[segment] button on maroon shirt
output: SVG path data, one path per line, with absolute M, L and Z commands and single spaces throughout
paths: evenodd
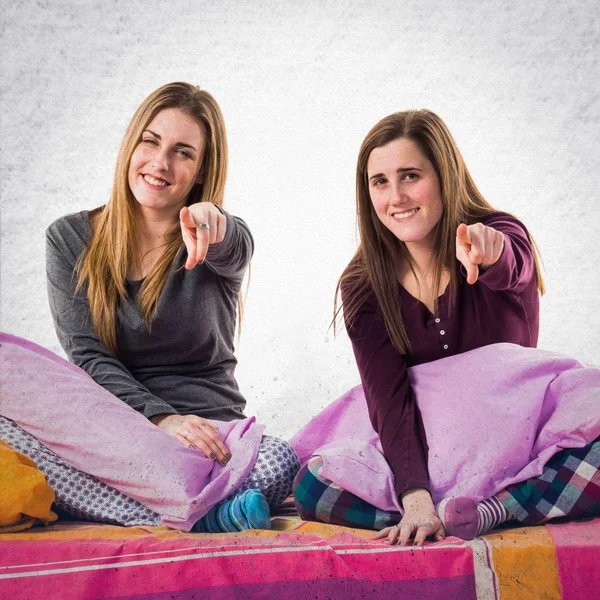
M 539 299 L 532 248 L 524 226 L 513 217 L 505 213 L 495 212 L 481 219 L 482 223 L 502 232 L 504 236 L 504 251 L 499 261 L 480 274 L 475 285 L 467 284 L 464 271 L 460 271 L 455 310 L 450 314 L 449 289 L 438 300 L 438 312 L 434 315 L 399 284 L 398 304 L 410 343 L 410 352 L 403 356 L 391 344 L 376 297 L 371 293 L 348 332 L 352 343 L 367 402 L 372 425 L 379 434 L 385 456 L 395 476 L 395 488 L 398 495 L 411 488 L 430 488 L 427 466 L 427 444 L 422 422 L 408 379 L 407 368 L 495 343 L 507 342 L 529 347 L 537 346 L 539 323 Z M 347 292 L 342 286 L 342 303 Z

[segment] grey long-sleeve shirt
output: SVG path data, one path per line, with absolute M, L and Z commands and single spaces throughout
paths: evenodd
M 149 332 L 135 299 L 143 280 L 127 282 L 128 299 L 118 307 L 117 355 L 111 353 L 94 332 L 85 288 L 75 294 L 76 280 L 74 269 L 77 260 L 91 238 L 90 211 L 83 211 L 57 219 L 46 231 L 47 284 L 50 306 L 58 338 L 70 361 L 82 368 L 99 384 L 147 417 L 165 413 L 194 414 L 207 418 L 227 421 L 242 418 L 246 402 L 238 387 L 234 374 L 237 361 L 234 355 L 234 342 L 237 298 L 244 274 L 254 249 L 252 236 L 245 222 L 223 211 L 228 220 L 224 242 L 211 245 L 204 263 L 189 271 L 183 268 L 187 250 L 182 246 L 160 297 L 157 312 Z

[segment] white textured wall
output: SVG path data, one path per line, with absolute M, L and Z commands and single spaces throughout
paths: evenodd
M 356 247 L 353 198 L 355 160 L 362 137 L 378 119 L 395 110 L 428 107 L 447 120 L 483 193 L 497 207 L 516 213 L 528 225 L 542 249 L 549 292 L 543 301 L 540 345 L 600 364 L 600 291 L 598 230 L 600 226 L 599 101 L 600 30 L 596 0 L 511 2 L 497 0 L 438 2 L 423 0 L 287 2 L 199 1 L 2 1 L 1 61 L 2 65 L 1 180 L 2 206 L 1 288 L 2 328 L 60 352 L 47 306 L 44 270 L 44 228 L 58 216 L 105 203 L 109 193 L 118 146 L 133 111 L 149 92 L 168 81 L 184 80 L 199 84 L 215 95 L 225 114 L 232 154 L 226 207 L 247 220 L 256 238 L 256 249 L 244 332 L 239 348 L 239 379 L 253 412 L 276 434 L 290 435 L 313 414 L 359 380 L 347 340 L 328 333 L 335 282 Z

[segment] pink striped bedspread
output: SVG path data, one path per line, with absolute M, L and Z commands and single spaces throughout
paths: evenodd
M 600 582 L 600 520 L 504 530 L 467 543 L 452 537 L 441 543 L 431 543 L 420 549 L 394 547 L 368 539 L 370 532 L 314 523 L 302 523 L 296 518 L 273 519 L 274 530 L 217 535 L 187 534 L 163 528 L 127 528 L 86 524 L 58 524 L 21 533 L 0 535 L 0 597 L 4 600 L 49 600 L 93 599 L 146 600 L 239 599 L 250 598 L 355 600 L 367 598 L 393 598 L 463 600 L 596 600 Z

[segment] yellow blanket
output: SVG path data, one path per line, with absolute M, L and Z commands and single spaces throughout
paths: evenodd
M 0 440 L 0 533 L 19 531 L 29 528 L 38 520 L 48 523 L 57 519 L 57 515 L 49 509 L 56 495 L 46 481 L 44 473 L 39 470 L 33 461 L 16 451 L 7 444 Z

